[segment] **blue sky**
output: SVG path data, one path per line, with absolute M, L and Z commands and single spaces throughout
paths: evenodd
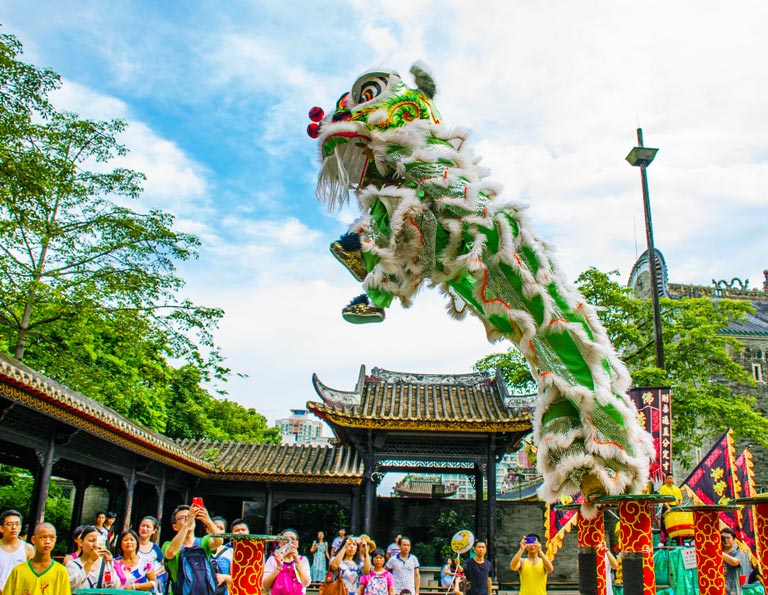
M 451 321 L 444 313 L 440 296 L 424 291 L 409 311 L 394 305 L 383 325 L 348 326 L 339 310 L 360 289 L 331 257 L 326 247 L 356 215 L 352 210 L 330 214 L 313 198 L 319 151 L 305 133 L 308 109 L 317 104 L 327 111 L 362 71 L 374 66 L 394 67 L 404 73 L 419 58 L 430 66 L 440 89 L 436 101 L 447 124 L 472 127 L 474 147 L 509 196 L 528 202 L 536 231 L 556 246 L 561 264 L 571 280 L 589 266 L 620 271 L 624 281 L 645 242 L 639 173 L 623 160 L 635 142 L 637 123 L 643 127 L 646 145 L 661 149 L 649 173 L 656 242 L 666 257 L 671 281 L 709 284 L 712 279 L 742 277 L 758 288 L 768 261 L 768 78 L 766 74 L 768 3 L 748 0 L 726 6 L 723 2 L 527 1 L 471 2 L 249 2 L 29 1 L 0 0 L 0 22 L 25 45 L 25 60 L 57 70 L 65 81 L 55 100 L 62 107 L 92 118 L 124 117 L 131 126 L 122 139 L 132 152 L 120 163 L 147 173 L 145 192 L 135 209 L 159 207 L 175 214 L 178 228 L 196 233 L 204 241 L 199 260 L 182 265 L 187 297 L 227 311 L 217 337 L 230 366 L 249 378 L 235 378 L 227 387 L 232 398 L 275 419 L 315 398 L 310 374 L 339 389 L 352 389 L 360 364 L 414 372 L 467 372 L 478 358 L 507 346 L 488 344 L 477 320 Z

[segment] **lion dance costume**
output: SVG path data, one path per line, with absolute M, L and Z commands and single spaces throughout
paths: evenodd
M 330 249 L 366 290 L 343 310 L 344 318 L 354 323 L 379 322 L 395 296 L 406 306 L 425 280 L 441 287 L 448 299 L 450 313 L 459 318 L 469 311 L 483 321 L 489 340 L 510 339 L 524 354 L 538 383 L 539 395 L 534 421 L 534 439 L 538 449 L 537 465 L 545 480 L 539 494 L 548 501 L 581 491 L 589 501 L 600 495 L 640 491 L 645 485 L 653 452 L 650 436 L 639 426 L 635 407 L 625 394 L 631 380 L 624 364 L 618 358 L 594 310 L 560 273 L 547 245 L 533 233 L 521 204 L 499 200 L 500 186 L 489 181 L 467 144 L 468 130 L 444 126 L 433 102 L 435 83 L 423 65 L 411 67 L 418 88 L 408 88 L 396 72 L 378 71 L 366 73 L 339 99 L 333 113 L 325 115 L 320 107 L 310 110 L 309 136 L 319 139 L 322 161 L 316 194 L 331 210 L 344 204 L 353 189 L 362 215 Z

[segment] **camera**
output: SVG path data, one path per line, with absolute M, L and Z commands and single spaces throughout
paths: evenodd
M 525 543 L 528 544 L 533 544 L 536 542 L 536 538 L 533 536 L 526 536 L 524 539 Z

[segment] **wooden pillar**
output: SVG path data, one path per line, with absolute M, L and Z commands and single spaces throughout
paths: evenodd
M 266 487 L 265 498 L 265 534 L 272 534 L 273 532 L 272 524 L 273 524 L 272 518 L 273 498 L 274 494 L 273 485 L 269 482 Z
M 482 522 L 483 500 L 483 471 L 481 466 L 476 463 L 474 473 L 475 501 L 475 513 L 474 532 L 476 536 L 480 535 Z
M 160 482 L 155 487 L 157 493 L 158 501 L 156 512 L 156 517 L 158 521 L 158 530 L 162 527 L 164 512 L 166 489 L 167 468 L 163 467 L 162 473 L 160 478 Z M 160 535 L 160 529 L 154 533 L 154 539 L 155 543 L 159 543 Z
M 49 429 L 48 442 L 48 447 L 45 453 L 40 451 L 36 451 L 40 464 L 35 475 L 35 480 L 34 484 L 29 516 L 30 522 L 30 533 L 34 530 L 34 526 L 38 523 L 44 521 L 45 505 L 47 500 L 54 461 L 56 434 L 56 428 L 54 426 Z
M 368 434 L 368 442 L 364 459 L 363 487 L 364 493 L 363 532 L 372 535 L 374 509 L 376 494 L 376 483 L 374 477 L 374 458 L 373 454 L 371 433 L 369 429 Z
M 360 508 L 361 490 L 359 485 L 355 485 L 352 489 L 351 493 L 350 520 L 350 530 L 351 534 L 360 534 Z
M 491 434 L 488 441 L 487 466 L 487 531 L 486 535 L 489 561 L 493 564 L 493 568 L 497 569 L 495 552 L 496 526 L 496 461 L 495 452 L 496 448 L 495 435 Z
M 75 497 L 73 502 L 73 506 L 68 539 L 69 539 L 75 528 L 82 523 L 82 513 L 83 509 L 85 492 L 90 484 L 86 476 L 84 475 L 75 479 Z
M 131 466 L 130 474 L 128 478 L 123 478 L 125 486 L 126 494 L 123 516 L 122 532 L 127 530 L 131 527 L 132 509 L 134 496 L 134 492 L 136 484 L 136 465 L 134 460 Z

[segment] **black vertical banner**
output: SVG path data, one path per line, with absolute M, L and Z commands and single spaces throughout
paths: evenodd
M 671 391 L 669 387 L 640 387 L 631 389 L 628 394 L 635 404 L 641 424 L 651 435 L 656 453 L 656 459 L 651 466 L 651 478 L 656 482 L 663 482 L 665 475 L 672 473 L 671 426 Z

